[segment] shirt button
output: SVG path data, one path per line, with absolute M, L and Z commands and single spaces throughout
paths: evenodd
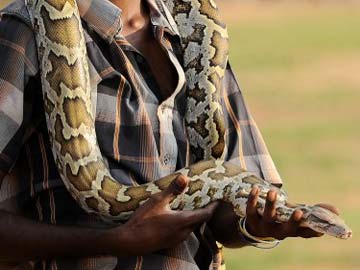
M 165 155 L 164 153 L 163 160 L 164 165 L 168 165 L 170 162 L 170 156 L 167 152 Z
M 161 105 L 159 109 L 160 114 L 164 114 L 165 113 L 165 109 L 166 109 L 164 105 Z

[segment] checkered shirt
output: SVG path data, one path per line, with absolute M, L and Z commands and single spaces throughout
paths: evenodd
M 184 126 L 184 118 L 186 102 L 186 87 L 178 31 L 172 17 L 161 0 L 147 0 L 154 37 L 165 50 L 178 75 L 177 85 L 170 97 L 164 100 L 160 98 L 158 85 L 145 58 L 121 34 L 121 10 L 108 1 L 98 0 L 77 0 L 84 27 L 90 71 L 93 104 L 96 117 L 96 130 L 99 145 L 114 178 L 126 185 L 138 185 L 161 178 L 189 164 L 189 145 Z M 0 209 L 29 217 L 40 222 L 56 225 L 71 225 L 89 227 L 108 227 L 98 216 L 86 214 L 67 192 L 58 174 L 52 154 L 45 121 L 35 40 L 28 13 L 23 0 L 16 0 L 1 12 L 0 29 Z M 30 262 L 23 265 L 24 269 L 72 269 L 76 270 L 125 269 L 222 269 L 224 263 L 222 255 L 210 233 L 201 231 L 191 234 L 188 240 L 170 249 L 143 256 L 137 256 L 121 259 L 109 256 L 89 258 L 63 259 Z M 226 159 L 274 183 L 282 183 L 260 133 L 246 106 L 241 92 L 229 64 L 222 85 L 222 103 L 226 127 Z

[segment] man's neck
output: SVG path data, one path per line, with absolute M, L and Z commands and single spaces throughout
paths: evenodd
M 110 0 L 112 3 L 119 7 L 122 11 L 122 13 L 121 17 L 125 28 L 132 32 L 133 30 L 137 30 L 143 28 L 146 24 L 146 13 L 142 4 L 142 0 Z

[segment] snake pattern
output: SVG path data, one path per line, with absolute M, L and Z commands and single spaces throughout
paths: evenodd
M 188 85 L 187 100 L 187 111 L 185 119 L 194 164 L 159 180 L 134 187 L 122 185 L 111 176 L 98 146 L 95 130 L 95 121 L 92 109 L 90 90 L 90 83 L 85 40 L 76 0 L 25 0 L 31 17 L 37 42 L 46 119 L 54 157 L 60 175 L 67 189 L 85 211 L 99 215 L 105 220 L 121 222 L 126 221 L 136 209 L 154 194 L 163 190 L 180 174 L 188 177 L 190 181 L 186 191 L 171 202 L 171 208 L 175 210 L 190 210 L 203 207 L 214 201 L 221 200 L 232 204 L 238 217 L 246 216 L 246 203 L 251 189 L 255 184 L 260 190 L 260 196 L 257 208 L 261 215 L 264 210 L 267 192 L 274 189 L 278 192 L 276 216 L 278 222 L 287 222 L 295 209 L 300 209 L 304 212 L 302 225 L 311 228 L 316 231 L 344 239 L 351 237 L 352 232 L 342 219 L 326 209 L 317 206 L 299 205 L 289 205 L 284 191 L 230 163 L 223 160 L 225 141 L 224 121 L 220 103 L 221 82 L 224 75 L 228 57 L 228 36 L 226 26 L 221 20 L 216 6 L 213 0 L 168 0 L 164 1 L 172 14 L 179 29 L 184 56 L 184 68 Z

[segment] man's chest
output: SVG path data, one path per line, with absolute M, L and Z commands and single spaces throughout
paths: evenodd
M 169 56 L 170 53 L 166 47 L 163 43 L 169 41 L 164 37 L 154 36 L 153 31 L 150 27 L 146 27 L 146 28 L 131 35 L 126 37 L 128 41 L 144 58 L 143 68 L 148 69 L 148 73 L 151 73 L 155 80 L 156 88 L 151 90 L 156 91 L 160 93 L 155 93 L 162 101 L 167 99 L 174 92 L 178 82 L 179 77 L 178 72 L 175 67 Z

